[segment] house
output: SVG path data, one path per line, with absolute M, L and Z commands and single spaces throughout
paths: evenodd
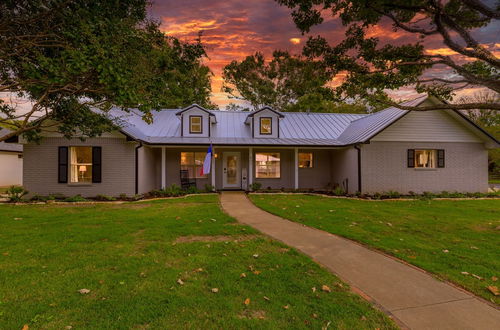
M 140 194 L 175 184 L 180 185 L 182 174 L 200 189 L 211 184 L 216 190 L 231 189 L 251 190 L 253 183 L 260 183 L 262 188 L 281 189 L 329 189 L 340 187 L 351 194 L 357 191 L 368 193 L 391 191 L 419 193 L 449 191 L 472 192 L 486 192 L 488 188 L 487 150 L 499 146 L 499 142 L 457 111 L 405 111 L 392 107 L 373 114 L 297 113 L 283 113 L 267 107 L 254 112 L 207 110 L 195 104 L 184 109 L 154 111 L 152 125 L 143 121 L 139 112 L 113 109 L 109 115 L 120 120 L 120 130 L 82 141 L 77 138 L 68 140 L 56 133 L 46 134 L 42 142 L 38 144 L 24 142 L 24 185 L 30 192 L 44 195 L 53 194 L 92 196 L 102 194 L 114 196 Z M 213 145 L 212 170 L 207 176 L 200 173 L 209 145 Z M 421 97 L 404 104 L 414 106 L 427 105 L 439 101 L 432 97 Z
M 22 185 L 23 181 L 23 147 L 21 144 L 0 142 L 0 187 L 5 187 L 13 185 Z M 6 135 L 10 130 L 4 129 L 0 129 L 0 137 Z

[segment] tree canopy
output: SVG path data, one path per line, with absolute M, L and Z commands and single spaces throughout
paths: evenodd
M 385 99 L 386 91 L 408 86 L 413 86 L 419 92 L 431 94 L 445 100 L 451 100 L 456 89 L 472 86 L 481 86 L 496 92 L 500 92 L 500 60 L 487 45 L 483 45 L 475 38 L 474 30 L 492 26 L 500 17 L 500 6 L 492 7 L 478 0 L 416 0 L 412 1 L 404 0 L 275 0 L 279 3 L 293 9 L 292 14 L 293 19 L 300 31 L 307 32 L 314 26 L 323 23 L 325 15 L 339 17 L 346 30 L 343 40 L 334 45 L 329 44 L 325 38 L 321 36 L 310 38 L 303 53 L 311 58 L 319 58 L 332 74 L 347 73 L 346 79 L 335 91 L 338 97 L 361 97 L 390 105 L 399 106 L 395 102 Z M 386 22 L 390 23 L 394 31 L 414 35 L 414 42 L 400 45 L 382 42 L 379 38 L 369 36 L 370 29 Z M 413 110 L 456 109 L 489 109 L 500 110 L 500 103 L 469 102 L 453 104 L 449 103 L 421 108 L 398 106 L 402 109 Z M 426 50 L 426 40 L 438 37 L 450 51 L 446 53 L 430 52 Z M 435 68 L 450 70 L 450 74 L 443 77 L 427 74 L 430 70 Z
M 265 106 L 269 106 L 282 111 L 291 111 L 301 109 L 296 106 L 300 99 L 312 95 L 321 100 L 332 100 L 334 91 L 328 85 L 333 76 L 324 63 L 310 59 L 292 55 L 286 51 L 275 51 L 267 63 L 263 54 L 258 52 L 253 55 L 247 56 L 243 61 L 233 61 L 223 69 L 223 91 L 229 94 L 230 98 L 247 101 L 255 110 Z
M 0 141 L 24 133 L 28 138 L 35 139 L 39 133 L 51 126 L 54 121 L 61 123 L 57 129 L 68 138 L 78 133 L 94 136 L 112 128 L 113 124 L 90 108 L 95 108 L 106 111 L 112 106 L 127 108 L 136 108 L 143 112 L 145 121 L 151 119 L 150 110 L 168 107 L 180 107 L 195 103 L 208 107 L 213 107 L 209 100 L 210 92 L 210 70 L 200 62 L 206 55 L 201 42 L 185 43 L 174 38 L 165 36 L 159 29 L 159 24 L 146 18 L 147 0 L 5 0 L 0 3 L 0 92 L 7 92 L 30 101 L 32 105 L 28 111 L 21 112 L 11 104 L 0 99 L 0 124 L 11 129 L 12 133 L 1 138 Z

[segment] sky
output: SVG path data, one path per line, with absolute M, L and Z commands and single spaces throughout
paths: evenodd
M 235 101 L 228 98 L 228 95 L 221 91 L 222 81 L 222 68 L 233 60 L 240 60 L 258 51 L 269 57 L 274 50 L 287 50 L 295 54 L 300 54 L 308 36 L 321 35 L 334 45 L 344 37 L 344 30 L 339 20 L 325 15 L 325 22 L 313 28 L 308 35 L 302 35 L 292 21 L 290 8 L 278 5 L 274 0 L 153 0 L 148 12 L 151 17 L 161 22 L 160 28 L 165 34 L 177 37 L 182 40 L 191 41 L 197 37 L 199 32 L 203 32 L 202 40 L 209 56 L 205 61 L 212 71 L 212 101 L 223 109 L 228 104 Z M 384 22 L 370 29 L 369 36 L 379 37 L 383 43 L 401 44 L 415 41 L 416 36 L 399 32 L 393 32 L 389 22 Z M 476 38 L 500 57 L 500 22 L 475 31 Z M 437 35 L 436 37 L 426 41 L 427 51 L 433 53 L 452 54 L 442 43 Z M 12 95 L 0 92 L 0 98 L 10 103 L 16 103 L 19 111 L 27 111 L 30 107 L 30 102 L 17 98 L 12 101 Z M 418 96 L 412 88 L 406 88 L 390 93 L 396 100 L 407 100 Z M 450 78 L 450 71 L 442 68 L 434 68 L 429 75 Z M 482 89 L 478 88 L 470 88 L 460 92 L 459 95 L 470 94 Z
M 302 35 L 292 21 L 290 8 L 278 5 L 274 0 L 154 0 L 149 12 L 151 16 L 161 22 L 161 30 L 168 35 L 177 37 L 183 40 L 190 41 L 197 37 L 199 32 L 203 33 L 202 41 L 206 47 L 208 55 L 206 62 L 214 74 L 212 81 L 212 101 L 222 108 L 234 101 L 221 91 L 222 81 L 222 68 L 233 60 L 241 60 L 257 51 L 261 52 L 266 56 L 270 56 L 274 50 L 288 50 L 295 54 L 301 53 L 302 47 L 309 36 L 321 35 L 333 44 L 343 39 L 344 31 L 338 19 L 327 17 L 324 23 L 313 28 L 309 35 Z M 394 32 L 388 22 L 383 22 L 370 30 L 369 36 L 379 37 L 382 42 L 389 42 L 393 44 L 401 44 L 415 41 L 415 36 L 401 32 Z M 474 35 L 498 56 L 500 55 L 500 39 L 498 35 L 500 24 L 491 25 L 478 31 Z M 442 43 L 438 36 L 430 40 L 426 41 L 427 51 L 444 54 L 452 54 Z M 408 99 L 416 96 L 415 92 L 408 88 L 391 93 L 398 99 Z M 443 77 L 450 77 L 450 71 L 437 68 L 428 74 Z M 471 94 L 479 89 L 472 88 L 462 91 L 461 94 Z

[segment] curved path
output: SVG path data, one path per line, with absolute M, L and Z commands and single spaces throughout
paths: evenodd
M 220 196 L 222 207 L 225 212 L 239 221 L 252 227 L 305 253 L 337 275 L 352 286 L 354 290 L 372 301 L 407 327 L 413 329 L 500 329 L 500 311 L 467 292 L 437 280 L 428 274 L 380 253 L 373 251 L 351 241 L 323 231 L 283 219 L 264 211 L 252 204 L 243 192 L 223 192 Z

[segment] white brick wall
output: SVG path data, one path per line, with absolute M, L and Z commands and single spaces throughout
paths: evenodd
M 25 188 L 30 191 L 30 195 L 36 194 L 46 195 L 59 193 L 69 197 L 79 194 L 85 197 L 91 197 L 101 194 L 112 196 L 117 196 L 123 193 L 130 196 L 135 194 L 135 148 L 137 144 L 133 142 L 128 142 L 123 138 L 89 138 L 82 142 L 78 139 L 69 140 L 64 138 L 47 137 L 39 145 L 32 143 L 24 144 L 24 163 L 23 176 Z M 58 146 L 102 146 L 102 183 L 93 183 L 88 185 L 76 186 L 69 183 L 58 183 Z
M 366 193 L 384 192 L 391 190 L 406 193 L 410 191 L 421 193 L 425 191 L 434 192 L 448 191 L 469 192 L 487 192 L 488 185 L 487 151 L 482 143 L 457 143 L 415 142 L 374 142 L 362 146 L 362 190 Z M 439 168 L 427 170 L 416 169 L 407 167 L 407 149 L 445 149 L 445 168 Z

